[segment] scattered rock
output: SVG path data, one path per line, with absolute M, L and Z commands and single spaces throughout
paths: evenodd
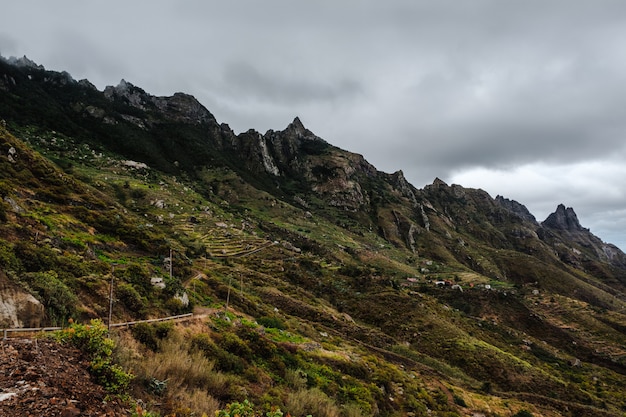
M 79 350 L 73 347 L 61 345 L 54 341 L 43 339 L 34 340 L 18 339 L 9 339 L 1 342 L 0 355 L 0 391 L 0 417 L 21 416 L 55 416 L 66 417 L 89 416 L 130 416 L 131 414 L 117 398 L 109 397 L 103 387 L 95 383 L 88 371 L 88 362 Z
M 144 163 L 134 161 L 130 160 L 120 161 L 122 165 L 132 169 L 148 169 L 148 166 Z
M 24 211 L 24 209 L 20 206 L 19 206 L 15 200 L 7 196 L 4 199 L 4 201 L 8 203 L 11 207 L 12 211 L 16 213 L 23 213 Z
M 9 162 L 14 163 L 17 161 L 17 152 L 15 148 L 14 147 L 10 147 L 8 151 L 8 155 L 7 155 Z
M 301 253 L 301 249 L 295 246 L 289 242 L 288 241 L 284 241 L 283 240 L 282 245 L 285 249 L 298 253 Z

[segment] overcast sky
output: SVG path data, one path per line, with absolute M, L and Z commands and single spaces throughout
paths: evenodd
M 621 0 L 518 0 L 314 0 L 198 0 L 3 1 L 0 17 L 0 52 L 4 57 L 24 55 L 52 70 L 66 70 L 76 79 L 87 78 L 101 90 L 107 85 L 117 85 L 122 78 L 155 95 L 170 95 L 179 90 L 193 95 L 221 121 L 229 124 L 237 133 L 252 128 L 281 130 L 298 115 L 308 129 L 332 144 L 360 154 L 382 171 L 393 172 L 402 169 L 410 182 L 420 189 L 436 178 L 520 201 L 541 221 L 561 203 L 574 208 L 582 225 L 604 240 L 626 248 L 626 2 Z

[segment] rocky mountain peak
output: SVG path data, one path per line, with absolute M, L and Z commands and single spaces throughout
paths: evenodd
M 287 126 L 287 130 L 291 130 L 295 133 L 302 135 L 307 132 L 307 130 L 299 118 L 299 117 L 296 116 L 292 122 Z
M 25 54 L 24 56 L 20 57 L 16 57 L 12 56 L 6 59 L 0 56 L 0 60 L 1 59 L 8 63 L 17 67 L 24 68 L 28 68 L 41 70 L 45 70 L 44 66 L 38 64 L 28 58 Z
M 123 79 L 122 79 L 117 86 L 107 86 L 104 91 L 104 96 L 112 101 L 117 97 L 126 99 L 131 106 L 144 110 L 146 109 L 147 94 L 145 91 L 129 82 Z
M 581 226 L 574 210 L 570 207 L 566 208 L 563 204 L 559 204 L 555 212 L 549 215 L 542 224 L 544 227 L 561 230 L 572 231 L 581 231 L 588 230 Z
M 509 199 L 499 195 L 495 197 L 495 202 L 502 207 L 515 214 L 519 217 L 523 219 L 531 222 L 536 224 L 536 219 L 524 205 L 514 200 Z
M 194 96 L 187 94 L 178 92 L 170 97 L 151 97 L 152 102 L 172 120 L 194 124 L 209 123 L 218 124 L 215 118 Z
M 448 184 L 444 182 L 444 181 L 437 177 L 436 177 L 431 185 L 426 187 L 431 187 L 435 189 L 444 188 L 448 188 Z
M 295 117 L 294 119 L 287 127 L 282 133 L 286 134 L 289 137 L 300 139 L 308 139 L 323 140 L 317 136 L 312 132 L 306 128 L 299 118 L 300 117 Z
M 187 94 L 178 92 L 170 97 L 159 97 L 153 96 L 147 93 L 142 89 L 123 79 L 117 86 L 107 86 L 104 91 L 104 96 L 110 100 L 121 99 L 125 100 L 129 105 L 142 110 L 154 110 L 155 108 L 169 119 L 181 122 L 194 124 L 207 123 L 205 122 L 218 124 L 214 117 L 194 96 Z

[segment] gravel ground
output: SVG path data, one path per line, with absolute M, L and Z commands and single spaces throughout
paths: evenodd
M 130 416 L 130 411 L 117 399 L 107 399 L 107 394 L 103 387 L 93 381 L 88 371 L 88 362 L 79 350 L 50 340 L 40 339 L 9 339 L 0 342 L 0 417 L 17 416 L 21 417 L 38 416 L 82 417 L 97 416 Z

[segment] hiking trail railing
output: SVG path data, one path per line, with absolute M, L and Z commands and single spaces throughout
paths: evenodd
M 123 326 L 129 327 L 136 324 L 145 323 L 150 323 L 167 321 L 174 320 L 181 320 L 188 319 L 193 317 L 193 313 L 189 313 L 185 314 L 161 318 L 142 320 L 119 323 L 112 323 L 109 328 L 125 327 Z M 7 340 L 9 333 L 35 333 L 48 332 L 62 330 L 64 327 L 40 327 L 38 328 L 8 328 L 0 329 L 3 334 L 2 340 Z

